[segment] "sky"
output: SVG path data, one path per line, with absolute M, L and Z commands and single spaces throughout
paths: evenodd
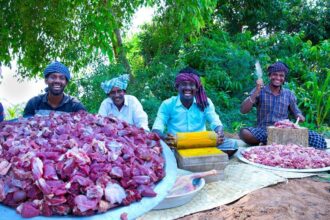
M 2 75 L 2 79 L 0 79 L 1 84 L 0 85 L 0 100 L 4 107 L 9 107 L 13 105 L 22 104 L 26 103 L 30 98 L 39 94 L 46 86 L 43 79 L 26 80 L 19 82 L 15 75 L 17 68 L 14 61 L 12 64 L 12 68 L 7 67 L 3 66 L 1 68 Z
M 0 77 L 2 74 L 2 78 L 0 78 L 0 102 L 4 105 L 5 109 L 13 106 L 14 105 L 22 105 L 24 106 L 29 99 L 37 95 L 42 93 L 46 86 L 44 79 L 36 79 L 26 80 L 19 82 L 15 76 L 17 69 L 15 61 L 12 61 L 11 68 L 4 66 L 0 66 Z M 140 8 L 133 17 L 132 21 L 132 25 L 128 34 L 129 37 L 133 33 L 140 31 L 139 27 L 146 22 L 150 22 L 155 10 L 152 8 Z

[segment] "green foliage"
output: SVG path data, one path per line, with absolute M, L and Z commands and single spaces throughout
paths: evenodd
M 145 6 L 154 2 L 149 0 L 137 0 L 133 1 L 121 0 L 92 1 L 88 0 L 38 1 L 26 0 L 28 1 L 12 1 L 0 0 L 1 15 L 0 26 L 0 39 L 1 43 L 0 54 L 0 62 L 8 65 L 16 56 L 20 75 L 24 77 L 38 75 L 48 63 L 56 59 L 62 60 L 76 72 L 81 68 L 92 62 L 97 60 L 100 56 L 105 56 L 111 61 L 113 57 L 113 46 L 116 46 L 116 52 L 120 53 L 122 49 L 118 42 L 120 37 L 118 30 L 123 27 L 123 23 L 128 23 L 136 10 L 141 6 Z
M 79 79 L 73 79 L 70 84 L 67 88 L 68 93 L 77 96 L 80 100 L 85 106 L 89 112 L 93 113 L 97 113 L 99 109 L 101 103 L 107 96 L 101 88 L 101 83 L 112 78 L 125 73 L 124 67 L 121 65 L 113 65 L 107 66 L 103 64 L 99 64 L 95 72 L 88 74 L 83 74 L 83 77 Z
M 195 43 L 187 45 L 185 52 L 185 56 L 182 56 L 182 59 L 191 66 L 205 73 L 206 89 L 209 91 L 224 91 L 231 96 L 238 92 L 242 94 L 243 88 L 247 87 L 249 82 L 252 78 L 251 73 L 254 67 L 254 59 L 250 52 L 240 47 L 235 40 L 228 36 L 227 32 L 213 31 L 209 33 L 208 37 L 202 37 Z M 248 39 L 254 44 L 251 39 Z M 220 94 L 219 98 L 222 99 Z
M 240 33 L 244 30 L 251 31 L 255 35 L 260 35 L 271 34 L 276 32 L 295 33 L 304 32 L 305 40 L 311 40 L 314 44 L 329 38 L 330 19 L 330 5 L 329 1 L 319 0 L 312 1 L 306 0 L 232 0 L 219 0 L 214 15 L 215 25 L 224 27 L 229 33 L 234 34 Z
M 329 115 L 329 65 L 328 61 L 330 52 L 330 45 L 327 40 L 321 41 L 318 45 L 314 45 L 309 41 L 303 41 L 304 35 L 295 35 L 293 36 L 280 34 L 272 36 L 266 44 L 264 40 L 262 45 L 272 48 L 268 53 L 269 56 L 272 60 L 277 58 L 287 63 L 290 68 L 290 72 L 288 78 L 290 88 L 297 94 L 298 104 L 301 109 L 306 115 L 306 119 L 308 123 L 315 123 L 319 129 L 323 124 L 329 124 L 328 113 Z
M 316 74 L 311 76 L 312 77 L 311 81 L 307 81 L 305 84 L 307 89 L 311 90 L 311 95 L 315 105 L 316 113 L 316 124 L 318 127 L 322 125 L 325 121 L 327 118 L 330 108 L 330 89 L 329 91 L 330 83 L 330 69 L 328 69 L 327 72 L 327 76 L 325 80 L 326 81 L 319 81 L 316 76 Z
M 167 17 L 171 24 L 179 23 L 179 26 L 190 32 L 191 29 L 198 30 L 205 26 L 206 20 L 210 18 L 216 3 L 216 0 L 173 1 L 171 0 L 164 1 L 156 0 L 108 0 L 102 1 L 80 0 L 46 1 L 35 1 L 31 0 L 23 1 L 14 1 L 0 0 L 1 15 L 0 19 L 0 40 L 1 44 L 0 53 L 0 62 L 6 65 L 10 65 L 10 61 L 17 57 L 17 63 L 19 67 L 19 74 L 23 77 L 32 77 L 40 74 L 45 66 L 51 61 L 56 59 L 62 61 L 69 66 L 76 72 L 85 67 L 90 63 L 97 61 L 100 56 L 106 57 L 111 61 L 115 60 L 116 62 L 124 64 L 125 68 L 129 71 L 130 67 L 125 55 L 125 48 L 121 42 L 121 30 L 126 25 L 130 23 L 133 15 L 139 7 L 159 5 L 159 21 L 163 20 L 162 18 Z
M 14 105 L 13 105 L 7 108 L 6 111 L 7 114 L 5 114 L 5 120 L 10 120 L 15 119 L 23 115 L 23 110 L 24 110 L 22 106 L 18 104 Z
M 288 33 L 297 33 L 301 32 L 304 33 L 304 41 L 309 40 L 315 44 L 316 44 L 323 40 L 329 39 L 330 17 L 330 1 L 318 0 L 311 1 L 307 0 L 296 0 L 294 1 L 288 1 L 287 4 L 284 4 L 283 12 L 283 16 L 277 28 L 273 28 L 277 31 L 285 30 Z
M 217 24 L 223 24 L 226 29 L 229 33 L 235 34 L 239 33 L 245 28 L 251 31 L 255 34 L 257 34 L 263 29 L 271 29 L 278 24 L 281 20 L 279 19 L 283 14 L 282 9 L 285 1 L 279 0 L 226 0 L 219 0 L 217 4 L 217 9 L 214 15 L 217 21 Z
M 144 109 L 147 112 L 148 116 L 148 122 L 149 128 L 152 128 L 152 126 L 157 115 L 157 112 L 159 107 L 161 103 L 162 102 L 158 99 L 154 97 L 150 97 L 149 99 L 140 99 Z
M 160 24 L 165 23 L 169 24 L 174 27 L 179 27 L 178 30 L 184 33 L 190 33 L 193 31 L 200 31 L 201 28 L 205 27 L 206 24 L 211 21 L 211 16 L 215 8 L 217 0 L 192 0 L 188 1 L 184 0 L 166 0 L 159 8 L 160 15 L 163 21 L 159 20 Z
M 327 123 L 327 118 L 326 111 L 321 109 L 325 101 L 317 105 L 316 100 L 316 96 L 311 93 L 311 89 L 307 89 L 306 87 L 312 76 L 318 74 L 318 78 L 319 82 L 326 82 L 324 73 L 328 65 L 329 47 L 328 41 L 322 41 L 317 45 L 312 45 L 310 41 L 304 41 L 304 34 L 289 35 L 281 33 L 272 35 L 267 38 L 258 38 L 254 39 L 250 32 L 246 32 L 231 36 L 227 32 L 212 28 L 205 32 L 193 42 L 189 40 L 176 51 L 169 51 L 165 54 L 155 53 L 144 56 L 145 66 L 137 75 L 141 74 L 142 78 L 146 80 L 148 85 L 158 102 L 176 94 L 173 85 L 175 75 L 180 68 L 187 65 L 197 69 L 202 75 L 202 80 L 208 95 L 214 103 L 222 121 L 225 125 L 225 128 L 231 131 L 237 131 L 243 126 L 253 126 L 256 121 L 256 113 L 254 109 L 250 114 L 243 115 L 239 113 L 239 108 L 240 104 L 245 98 L 247 93 L 251 91 L 255 85 L 254 64 L 256 58 L 260 59 L 264 72 L 264 81 L 267 82 L 268 76 L 266 70 L 268 65 L 278 60 L 282 60 L 288 64 L 290 68 L 289 81 L 297 86 L 291 89 L 297 92 L 304 89 L 305 93 L 297 96 L 299 105 L 304 114 L 305 111 L 308 122 L 323 125 Z M 146 46 L 141 51 L 153 50 L 152 45 L 148 43 L 154 40 L 151 35 L 152 30 L 146 27 L 141 35 L 139 44 Z M 166 40 L 158 41 L 157 50 L 167 51 Z M 316 90 L 323 88 L 325 95 L 329 86 L 325 84 Z M 304 100 L 310 95 L 309 104 Z M 320 112 L 322 116 L 316 117 L 316 112 Z M 148 34 L 151 38 L 145 38 Z M 317 129 L 323 127 L 318 125 Z
M 301 86 L 297 87 L 294 83 L 291 83 L 291 88 L 295 89 L 297 95 L 299 100 L 300 98 L 299 105 L 300 107 L 305 110 L 306 118 L 307 123 L 311 124 L 315 124 L 318 129 L 325 124 L 329 124 L 330 121 L 328 116 L 330 108 L 330 89 L 329 91 L 330 83 L 330 71 L 328 68 L 326 75 L 327 75 L 325 80 L 317 76 L 317 74 L 309 74 L 310 79 L 305 82 Z
M 160 57 L 157 57 L 147 68 L 143 68 L 135 70 L 135 77 L 134 81 L 130 83 L 128 92 L 133 95 L 137 97 L 141 102 L 144 108 L 148 115 L 149 127 L 151 128 L 156 117 L 157 112 L 160 105 L 162 101 L 172 96 L 177 94 L 177 93 L 174 87 L 174 81 L 177 70 L 170 67 L 166 64 L 168 60 L 164 57 L 160 62 Z
M 140 100 L 149 116 L 149 127 L 153 123 L 159 106 L 162 101 L 178 93 L 174 87 L 174 79 L 180 69 L 189 65 L 201 73 L 204 86 L 227 130 L 237 131 L 244 126 L 252 126 L 256 120 L 255 110 L 245 116 L 239 113 L 240 104 L 255 85 L 254 67 L 255 59 L 259 60 L 265 73 L 263 78 L 266 83 L 268 77 L 266 71 L 268 65 L 278 60 L 285 62 L 291 67 L 288 79 L 290 88 L 296 93 L 299 106 L 306 115 L 306 126 L 328 133 L 329 127 L 329 61 L 330 47 L 328 39 L 330 22 L 329 1 L 288 0 L 245 0 L 241 1 L 235 0 L 176 0 L 136 0 L 132 1 L 120 0 L 92 1 L 88 0 L 58 1 L 8 1 L 0 0 L 2 14 L 0 22 L 0 63 L 8 65 L 14 57 L 18 58 L 20 76 L 36 76 L 50 60 L 60 59 L 72 69 L 75 75 L 66 90 L 81 100 L 90 112 L 95 113 L 106 96 L 100 87 L 101 82 L 108 80 L 125 72 L 131 67 L 133 76 L 126 93 L 134 95 Z M 130 22 L 133 14 L 141 5 L 157 6 L 157 12 L 151 24 L 143 25 L 142 32 L 120 44 L 122 31 Z M 94 68 L 93 72 L 83 71 L 86 66 Z

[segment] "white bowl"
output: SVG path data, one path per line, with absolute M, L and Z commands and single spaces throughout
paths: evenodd
M 154 208 L 152 209 L 155 210 L 166 209 L 181 206 L 189 202 L 193 199 L 194 195 L 195 197 L 199 191 L 205 186 L 205 182 L 204 178 L 200 178 L 198 181 L 194 180 L 194 182 L 197 182 L 195 190 L 188 192 L 184 194 L 176 195 L 169 195 Z

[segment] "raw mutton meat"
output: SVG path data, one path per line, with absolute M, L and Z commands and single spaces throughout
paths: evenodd
M 157 195 L 153 190 L 154 185 L 165 176 L 164 169 L 164 161 L 159 137 L 153 133 L 147 133 L 143 129 L 128 125 L 126 122 L 110 117 L 105 117 L 82 112 L 78 113 L 52 114 L 48 116 L 38 116 L 28 119 L 21 118 L 16 122 L 6 122 L 0 123 L 0 203 L 13 207 L 24 217 L 60 215 L 90 215 L 123 205 L 128 205 L 133 202 L 138 201 L 143 197 L 153 197 Z
M 279 121 L 278 121 L 274 123 L 274 126 L 278 128 L 291 128 L 298 129 L 299 127 L 299 125 L 295 124 L 289 120 L 287 119 Z
M 330 166 L 330 153 L 320 150 L 315 149 L 310 147 L 303 147 L 293 144 L 284 145 L 276 144 L 271 144 L 273 145 L 260 146 L 252 148 L 243 152 L 242 155 L 248 160 L 252 162 L 268 166 L 285 168 L 296 169 L 310 169 L 321 168 Z

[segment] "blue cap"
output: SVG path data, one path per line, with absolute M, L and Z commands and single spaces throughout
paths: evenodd
M 70 72 L 66 66 L 60 62 L 56 61 L 54 62 L 53 62 L 46 67 L 44 71 L 44 77 L 46 78 L 49 74 L 54 73 L 58 73 L 63 74 L 66 78 L 68 82 L 70 79 Z

